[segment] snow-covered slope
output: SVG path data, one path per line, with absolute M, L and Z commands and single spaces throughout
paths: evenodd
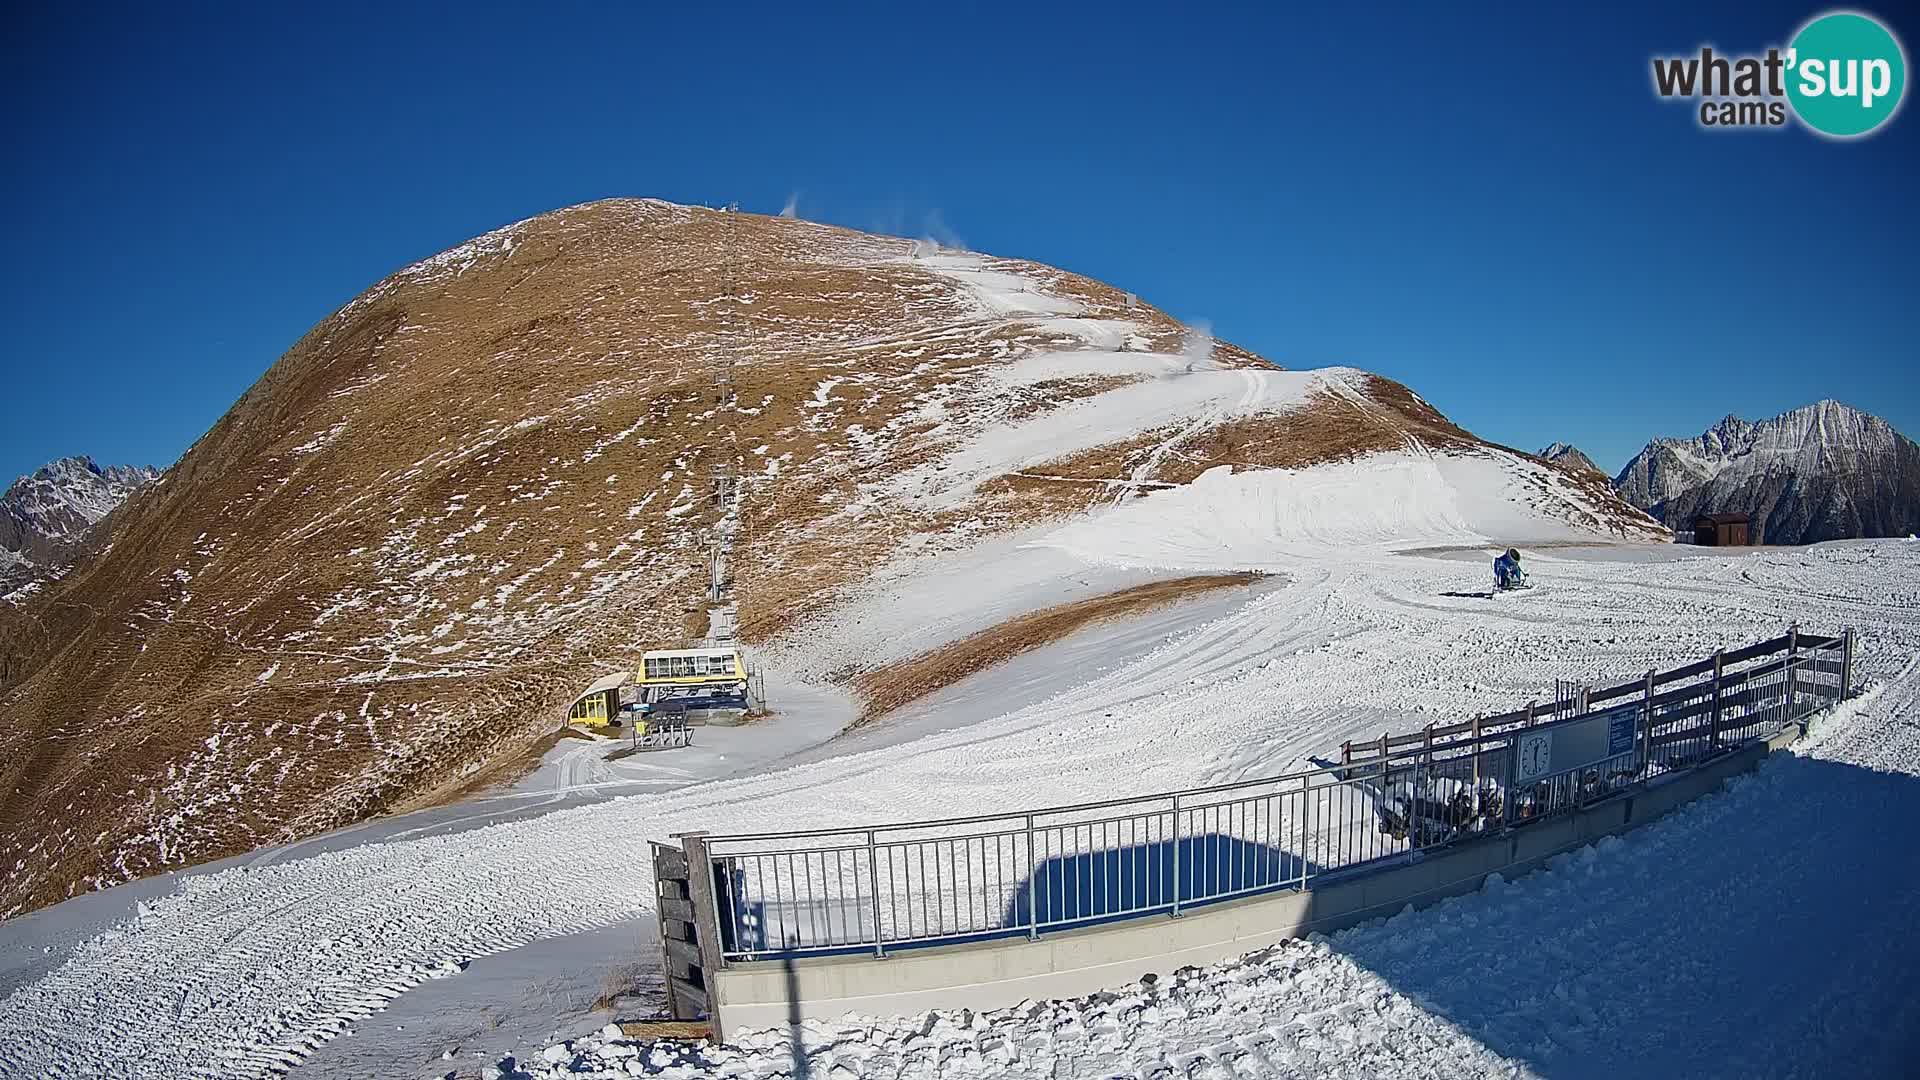
M 1920 861 L 1889 853 L 1879 833 L 1920 813 L 1920 674 L 1909 668 L 1823 721 L 1810 741 L 1659 823 L 1555 858 L 1550 867 L 1512 882 L 1492 874 L 1480 892 L 1327 937 L 1285 942 L 1233 962 L 1181 972 L 1087 998 L 978 1013 L 965 1010 L 805 1023 L 800 1028 L 745 1032 L 726 1047 L 651 1046 L 610 1031 L 527 1051 L 516 1059 L 530 1077 L 605 1080 L 641 1073 L 673 1080 L 716 1075 L 755 1080 L 789 1075 L 797 1037 L 816 1076 L 1022 1077 L 1075 1080 L 1128 1076 L 1375 1078 L 1501 1077 L 1910 1076 L 1920 1041 L 1920 999 L 1910 992 L 1920 968 Z M 1793 932 L 1782 932 L 1777 898 L 1792 895 Z M 1793 1001 L 1786 1012 L 1753 1008 L 1753 1001 Z
M 37 572 L 54 569 L 70 557 L 89 531 L 134 492 L 159 479 L 160 471 L 149 467 L 114 465 L 102 467 L 86 456 L 60 458 L 15 481 L 0 498 L 0 596 Z
M 1189 329 L 1120 290 L 1049 267 L 806 223 L 632 199 L 577 206 L 505 227 L 391 275 L 311 330 L 185 455 L 163 484 L 109 519 L 112 539 L 0 628 L 0 864 L 18 868 L 0 884 L 0 913 L 442 798 L 543 738 L 592 679 L 704 632 L 709 545 L 729 545 L 740 636 L 772 657 L 807 627 L 828 628 L 818 649 L 846 656 L 837 615 L 860 605 L 871 580 L 895 569 L 1061 528 L 1064 544 L 1085 549 L 1087 515 L 1175 513 L 1193 550 L 1216 515 L 1241 536 L 1239 561 L 1272 563 L 1263 543 L 1463 543 L 1569 534 L 1634 539 L 1662 531 L 1606 488 L 1486 445 L 1396 382 L 1345 368 L 1290 373 Z M 955 626 L 1037 602 L 997 565 L 970 580 Z M 1258 487 L 1264 519 L 1220 507 L 1220 484 Z M 801 671 L 850 679 L 871 656 Z M 716 469 L 738 477 L 732 502 L 714 497 Z
M 1520 456 L 1489 449 L 1471 454 L 1385 453 L 1301 469 L 1235 472 L 1232 466 L 1218 466 L 1180 488 L 1150 494 L 1109 513 L 1072 522 L 1042 540 L 1092 563 L 1185 570 L 1264 570 L 1282 572 L 1308 553 L 1367 546 L 1402 548 L 1430 545 L 1484 544 L 1498 546 L 1538 541 L 1594 540 L 1595 531 L 1577 524 L 1569 511 L 1582 505 L 1582 493 L 1556 473 Z
M 1555 442 L 1540 451 L 1536 456 L 1542 459 L 1567 468 L 1604 476 L 1603 471 L 1583 452 L 1573 445 L 1562 442 Z
M 1680 531 L 1700 514 L 1739 513 L 1750 515 L 1758 543 L 1798 544 L 1833 539 L 1908 535 L 1920 528 L 1920 448 L 1882 419 L 1829 399 L 1754 424 L 1731 415 L 1694 440 L 1657 439 L 1631 460 L 1614 482 L 1622 497 Z
M 1534 1062 L 1544 1075 L 1703 1075 L 1684 1054 L 1740 1045 L 1733 1035 L 1791 1021 L 1817 1039 L 1767 1043 L 1781 1055 L 1818 1054 L 1913 1000 L 1903 993 L 1849 995 L 1855 973 L 1911 954 L 1915 860 L 1892 857 L 1885 830 L 1912 817 L 1913 658 L 1920 649 L 1920 543 L 1883 541 L 1729 555 L 1669 547 L 1629 549 L 1630 561 L 1534 555 L 1535 590 L 1493 603 L 1464 594 L 1484 584 L 1484 563 L 1338 546 L 1292 560 L 1289 583 L 1110 669 L 1090 663 L 1067 691 L 969 727 L 754 775 L 466 831 L 253 859 L 175 880 L 75 900 L 106 920 L 75 925 L 65 904 L 0 925 L 0 953 L 26 970 L 0 1001 L 0 1075 L 250 1077 L 284 1069 L 345 1032 L 375 1024 L 419 1040 L 411 1063 L 328 1075 L 472 1076 L 510 1052 L 541 1068 L 544 1044 L 499 1045 L 477 1007 L 437 1025 L 380 1013 L 427 981 L 469 979 L 465 962 L 544 938 L 612 924 L 651 925 L 654 891 L 644 841 L 699 827 L 724 832 L 919 819 L 1102 798 L 1276 774 L 1355 735 L 1515 708 L 1564 677 L 1608 683 L 1777 633 L 1786 623 L 1861 630 L 1856 678 L 1891 685 L 1870 732 L 1900 752 L 1875 757 L 1871 738 L 1839 755 L 1855 772 L 1793 775 L 1766 797 L 1579 857 L 1562 871 L 1326 944 L 1297 943 L 1229 969 L 1187 977 L 1138 1016 L 1109 1008 L 1140 991 L 983 1017 L 979 1035 L 1006 1038 L 1020 1060 L 969 1058 L 955 1015 L 810 1028 L 818 1075 L 891 1075 L 885 1064 L 939 1038 L 911 1067 L 928 1075 L 1156 1075 L 1163 1055 L 1188 1075 L 1214 1067 L 1255 1075 L 1347 1067 L 1355 1075 L 1433 1075 L 1506 1057 Z M 738 1075 L 769 1075 L 791 1066 L 774 1032 L 755 1034 L 728 1053 Z M 1797 1010 L 1785 1019 L 1728 990 L 1787 980 Z M 1831 1058 L 1779 1056 L 1780 1070 L 1815 1076 Z M 634 937 L 633 963 L 656 962 Z M 1611 1071 L 1582 1072 L 1582 1053 Z

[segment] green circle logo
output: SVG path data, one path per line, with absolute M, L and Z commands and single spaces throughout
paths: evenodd
M 1899 42 L 1883 24 L 1868 16 L 1851 12 L 1836 12 L 1814 18 L 1794 37 L 1789 50 L 1787 96 L 1797 116 L 1813 130 L 1829 136 L 1845 138 L 1867 134 L 1884 124 L 1897 110 L 1904 94 L 1906 58 Z

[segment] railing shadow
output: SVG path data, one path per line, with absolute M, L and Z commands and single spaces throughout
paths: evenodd
M 1021 880 L 1003 918 L 1007 927 L 1018 929 L 1034 925 L 1036 911 L 1042 930 L 1065 925 L 1083 925 L 1155 911 L 1201 905 L 1212 901 L 1294 887 L 1320 870 L 1302 855 L 1274 846 L 1220 833 L 1205 833 L 1177 839 L 1050 856 L 1041 861 L 1033 874 Z
M 1920 777 L 1803 757 L 1776 756 L 1758 774 L 1618 838 L 1555 858 L 1546 871 L 1335 935 L 1331 946 L 1489 1048 L 1553 1078 L 1815 1074 L 1831 1068 L 1856 1076 L 1910 1076 L 1920 1050 L 1920 860 L 1898 835 L 1920 823 Z

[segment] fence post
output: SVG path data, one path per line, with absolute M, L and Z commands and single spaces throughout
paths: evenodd
M 1473 772 L 1474 798 L 1477 804 L 1482 797 L 1481 790 L 1482 783 L 1481 766 L 1482 746 L 1480 741 L 1482 733 L 1482 719 L 1477 714 L 1472 721 L 1472 736 L 1474 745 L 1473 756 Z
M 1710 721 L 1710 752 L 1719 750 L 1723 707 L 1722 681 L 1724 669 L 1724 651 L 1716 651 L 1713 657 L 1712 680 L 1712 709 Z
M 1510 829 L 1515 816 L 1519 795 L 1517 788 L 1517 770 L 1518 738 L 1510 730 L 1506 737 L 1505 767 L 1505 783 L 1506 789 L 1503 810 L 1503 829 Z M 1532 710 L 1530 704 L 1529 716 Z
M 1785 692 L 1786 720 L 1793 721 L 1797 716 L 1798 648 L 1798 630 L 1796 622 L 1790 628 L 1788 636 L 1788 652 L 1786 666 L 1786 683 Z
M 1350 765 L 1351 761 L 1351 740 L 1347 740 L 1342 742 L 1341 757 L 1341 763 L 1343 767 Z
M 1655 680 L 1657 676 L 1657 669 L 1651 669 L 1645 677 L 1645 694 L 1643 732 L 1643 742 L 1640 771 L 1650 774 L 1652 746 L 1651 742 L 1654 724 L 1654 710 Z
M 1039 869 L 1035 855 L 1033 816 L 1029 813 L 1025 819 L 1025 837 L 1029 871 L 1028 877 L 1029 921 L 1029 940 L 1038 940 L 1038 925 L 1037 882 Z
M 1312 860 L 1312 832 L 1313 820 L 1312 816 L 1313 794 L 1310 774 L 1303 774 L 1301 778 L 1302 784 L 1302 819 L 1304 823 L 1300 857 L 1301 861 L 1300 887 L 1303 891 L 1307 888 Z
M 1407 835 L 1410 851 L 1417 850 L 1421 847 L 1421 838 L 1424 812 L 1426 808 L 1421 773 L 1423 758 L 1415 758 L 1410 767 L 1408 787 L 1409 797 L 1407 803 L 1408 812 L 1407 827 Z
M 1175 794 L 1172 799 L 1172 838 L 1173 900 L 1172 916 L 1181 917 L 1181 902 L 1183 890 L 1182 873 L 1182 862 L 1180 848 L 1180 810 L 1179 795 Z
M 1855 631 L 1850 627 L 1843 632 L 1842 661 L 1842 667 L 1839 700 L 1844 700 L 1851 694 L 1851 671 L 1853 663 Z
M 1523 726 L 1530 727 L 1534 725 L 1536 711 L 1538 703 L 1537 699 L 1528 701 L 1526 712 L 1525 720 Z
M 707 847 L 707 832 L 703 830 L 675 835 L 681 842 L 688 861 L 688 890 L 693 909 L 696 944 L 700 952 L 707 1011 L 716 1039 L 721 1037 L 719 972 L 724 965 L 719 922 L 719 909 L 714 890 L 714 866 Z
M 880 891 L 877 873 L 877 864 L 874 831 L 868 830 L 865 835 L 867 861 L 870 885 L 872 892 L 872 925 L 876 958 L 885 958 L 880 909 Z

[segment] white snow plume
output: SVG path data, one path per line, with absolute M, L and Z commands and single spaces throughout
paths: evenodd
M 1184 363 L 1180 370 L 1187 373 L 1210 369 L 1216 366 L 1213 359 L 1214 340 L 1209 323 L 1204 320 L 1199 320 L 1188 325 L 1182 349 Z
M 943 250 L 965 252 L 969 250 L 964 240 L 946 223 L 940 210 L 935 208 L 926 215 L 921 241 L 932 245 L 935 251 Z
M 790 194 L 777 216 L 784 219 L 794 220 L 798 218 L 797 208 L 798 194 L 797 191 Z

